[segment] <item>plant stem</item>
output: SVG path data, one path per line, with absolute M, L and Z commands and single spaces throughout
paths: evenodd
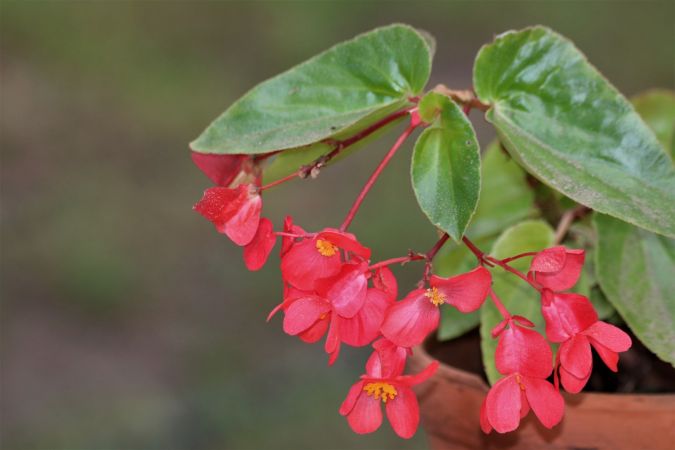
M 299 172 L 295 172 L 285 177 L 270 183 L 261 187 L 260 190 L 261 192 L 281 184 L 286 182 L 299 176 Z
M 566 235 L 569 230 L 575 219 L 581 217 L 591 210 L 583 205 L 579 205 L 576 207 L 568 210 L 563 214 L 559 223 L 556 229 L 554 240 L 554 245 L 560 244 Z
M 539 252 L 526 252 L 507 258 L 500 260 L 504 263 L 507 263 L 520 258 L 532 256 L 536 255 Z
M 511 315 L 496 294 L 493 289 L 490 288 L 489 292 L 491 299 L 496 307 L 499 311 L 503 318 L 507 320 L 511 318 Z
M 340 227 L 340 231 L 345 231 L 349 226 L 366 196 L 381 173 L 404 142 L 412 133 L 416 127 L 420 125 L 419 118 L 415 119 L 416 115 L 413 111 L 413 118 L 410 124 L 399 137 L 371 175 L 362 189 L 347 215 L 343 223 Z
M 377 263 L 373 265 L 368 267 L 369 270 L 375 270 L 387 266 L 395 264 L 405 264 L 405 263 L 417 260 L 421 260 L 425 259 L 425 256 L 420 254 L 411 254 L 406 256 L 388 259 Z
M 446 233 L 444 233 L 441 237 L 436 243 L 426 254 L 426 259 L 430 262 L 431 262 L 438 252 L 448 240 L 451 237 Z
M 511 266 L 507 263 L 494 257 L 488 256 L 484 257 L 489 261 L 500 267 L 505 270 L 517 276 L 529 284 L 538 291 L 541 291 L 541 286 L 537 283 L 531 280 L 524 274 Z

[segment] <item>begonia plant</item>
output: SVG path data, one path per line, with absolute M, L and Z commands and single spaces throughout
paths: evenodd
M 630 332 L 662 359 L 675 364 L 675 312 L 673 271 L 675 255 L 675 170 L 673 166 L 675 97 L 668 91 L 652 91 L 630 102 L 599 73 L 570 41 L 542 25 L 504 33 L 480 49 L 474 63 L 473 87 L 455 90 L 442 85 L 426 90 L 436 43 L 430 35 L 406 25 L 397 24 L 377 29 L 340 44 L 254 87 L 224 112 L 190 145 L 193 161 L 213 183 L 193 208 L 243 251 L 243 260 L 250 271 L 262 268 L 279 240 L 282 284 L 268 320 L 280 313 L 283 332 L 312 345 L 322 340 L 329 364 L 335 363 L 343 346 L 373 346 L 362 376 L 347 390 L 339 412 L 356 433 L 369 433 L 381 427 L 383 410 L 397 435 L 409 439 L 418 429 L 419 408 L 413 387 L 431 377 L 439 364 L 435 362 L 416 375 L 405 372 L 406 359 L 434 332 L 442 339 L 455 338 L 478 325 L 487 380 L 492 386 L 483 403 L 479 421 L 484 432 L 510 433 L 531 410 L 545 427 L 554 427 L 563 419 L 565 406 L 561 390 L 576 394 L 584 388 L 592 372 L 594 350 L 611 371 L 618 371 L 620 354 L 632 347 Z M 341 224 L 327 224 L 321 230 L 306 230 L 289 216 L 277 224 L 262 216 L 265 191 L 295 180 L 314 180 L 335 161 L 349 155 L 355 144 L 379 138 L 402 123 L 406 125 L 361 190 Z M 419 130 L 411 161 L 411 184 L 421 209 L 439 233 L 439 240 L 429 251 L 402 251 L 403 256 L 380 261 L 349 229 L 363 201 L 395 153 Z M 470 110 L 480 110 L 497 131 L 498 141 L 481 152 L 469 115 Z M 401 287 L 389 266 L 421 261 L 419 285 Z

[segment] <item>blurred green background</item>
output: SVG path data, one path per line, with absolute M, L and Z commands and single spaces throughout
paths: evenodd
M 334 367 L 328 369 L 321 345 L 308 346 L 282 333 L 279 316 L 266 325 L 266 313 L 281 300 L 277 256 L 259 274 L 245 271 L 239 250 L 190 209 L 209 181 L 191 165 L 186 145 L 218 114 L 250 87 L 349 36 L 399 20 L 430 31 L 438 40 L 432 83 L 442 82 L 456 88 L 469 87 L 474 53 L 496 33 L 536 23 L 546 24 L 573 39 L 595 65 L 627 96 L 653 86 L 674 88 L 674 3 L 653 1 L 533 2 L 154 2 L 108 1 L 18 2 L 3 0 L 0 7 L 2 195 L 1 436 L 3 449 L 325 449 L 426 448 L 423 432 L 408 442 L 397 439 L 387 424 L 371 436 L 355 436 L 336 410 L 365 363 L 365 351 L 346 349 Z M 352 227 L 379 259 L 405 254 L 408 248 L 425 251 L 436 238 L 415 204 L 408 179 L 408 153 L 402 151 L 375 187 Z M 395 133 L 322 173 L 317 181 L 296 182 L 270 191 L 265 201 L 266 214 L 278 223 L 287 212 L 309 230 L 337 224 Z M 420 270 L 411 265 L 399 271 L 403 290 L 412 286 Z M 478 114 L 472 114 L 484 145 L 493 137 Z

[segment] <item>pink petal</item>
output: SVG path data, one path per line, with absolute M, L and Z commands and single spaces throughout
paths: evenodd
M 225 224 L 242 204 L 246 197 L 240 196 L 240 190 L 221 187 L 213 187 L 205 190 L 201 199 L 194 205 L 193 209 L 215 225 L 219 232 L 224 232 Z
M 310 343 L 314 343 L 320 340 L 325 334 L 328 328 L 330 321 L 330 313 L 326 318 L 317 320 L 314 324 L 304 331 L 298 334 L 298 336 L 303 342 Z
M 406 348 L 395 345 L 394 343 L 385 338 L 382 338 L 373 343 L 373 347 L 377 352 L 379 363 L 379 377 L 384 378 L 393 378 L 402 374 L 405 367 L 406 360 L 408 355 L 408 351 Z M 370 376 L 376 376 L 370 370 L 366 372 Z
M 364 381 L 360 381 L 351 386 L 346 398 L 341 405 L 339 409 L 339 414 L 345 416 L 349 414 L 353 409 L 359 396 L 363 393 L 364 397 L 366 395 L 363 391 Z
M 283 331 L 290 335 L 296 335 L 306 330 L 316 322 L 322 315 L 330 312 L 330 305 L 323 299 L 317 296 L 309 296 L 295 300 L 286 311 L 283 323 Z
M 587 338 L 582 335 L 576 335 L 569 340 L 560 345 L 560 361 L 565 370 L 580 380 L 588 377 L 592 369 L 592 358 L 590 344 Z
M 371 352 L 371 354 L 366 363 L 366 373 L 367 377 L 372 378 L 385 378 L 382 373 L 382 358 L 378 351 Z
M 388 311 L 381 329 L 382 334 L 388 339 L 395 344 L 402 347 L 412 347 L 421 343 L 430 332 L 437 328 L 439 321 L 440 314 L 437 306 L 433 305 L 429 299 L 425 296 L 426 290 L 422 289 L 418 289 L 413 291 L 404 299 L 392 305 Z
M 549 290 L 545 290 L 542 294 L 542 314 L 546 323 L 546 333 L 548 338 L 553 342 L 564 342 L 572 336 L 585 330 L 596 322 L 598 318 L 596 311 L 588 299 L 582 295 L 571 293 L 553 293 Z
M 247 155 L 237 154 L 232 155 L 220 154 L 208 154 L 191 151 L 191 157 L 193 162 L 215 185 L 227 187 L 239 173 L 242 169 L 242 163 L 251 156 Z
M 283 257 L 281 263 L 282 279 L 299 289 L 310 291 L 314 290 L 316 281 L 319 279 L 336 275 L 340 270 L 342 265 L 339 252 L 332 256 L 324 256 L 320 254 L 316 247 L 316 239 L 305 239 L 294 244 Z
M 519 323 L 517 324 L 527 327 L 533 328 L 536 326 L 533 322 L 526 318 L 522 316 L 518 315 L 513 315 L 512 318 L 515 321 Z
M 616 373 L 618 370 L 618 363 L 619 357 L 618 353 L 613 351 L 591 338 L 590 341 L 593 347 L 608 368 Z
M 486 408 L 487 396 L 483 401 L 481 405 L 480 412 L 480 423 L 481 429 L 485 434 L 489 434 L 492 430 L 492 427 L 489 422 L 487 415 L 487 410 Z
M 380 405 L 380 401 L 370 396 L 363 392 L 357 399 L 352 409 L 347 416 L 348 422 L 353 431 L 359 434 L 364 434 L 373 432 L 379 428 L 382 422 L 382 413 Z
M 373 284 L 374 287 L 381 290 L 385 292 L 390 296 L 392 300 L 396 300 L 398 294 L 398 290 L 397 281 L 391 270 L 387 267 L 380 267 L 376 272 L 372 278 Z
M 498 433 L 504 433 L 512 431 L 516 429 L 520 423 L 521 401 L 521 392 L 520 387 L 516 381 L 514 374 L 498 381 L 492 387 L 488 393 L 485 404 L 486 414 L 489 423 Z
M 529 405 L 541 423 L 547 428 L 551 428 L 561 421 L 564 413 L 564 399 L 556 389 L 548 382 L 540 378 L 523 377 L 522 382 L 525 387 L 525 392 Z
M 488 294 L 491 284 L 491 273 L 485 268 L 480 266 L 466 273 L 449 278 L 445 278 L 436 276 L 432 276 L 430 283 L 432 287 L 437 287 L 440 292 L 446 297 L 446 302 L 454 306 L 460 311 L 465 313 L 477 310 L 481 306 Z
M 339 321 L 343 319 L 333 313 L 330 323 L 326 340 L 324 347 L 325 351 L 329 354 L 329 359 L 328 364 L 331 365 L 335 362 L 339 354 L 340 350 L 341 343 L 339 333 Z
M 559 250 L 556 250 L 556 255 L 546 262 L 550 264 L 542 263 L 535 264 L 536 258 L 544 252 L 538 254 L 534 259 L 531 268 L 534 272 L 534 277 L 536 281 L 546 288 L 556 291 L 563 291 L 569 289 L 574 286 L 580 277 L 584 262 L 585 256 L 584 250 L 575 250 L 565 249 L 565 256 L 563 264 L 558 270 L 541 270 L 545 268 L 553 269 L 558 266 L 556 261 L 559 255 Z
M 341 340 L 345 343 L 352 346 L 363 346 L 368 344 L 378 337 L 380 327 L 383 323 L 386 311 L 392 302 L 386 293 L 378 289 L 371 288 L 367 290 L 366 299 L 363 306 L 355 316 L 351 318 L 340 320 L 340 332 Z
M 512 322 L 509 328 L 500 335 L 495 355 L 496 370 L 505 375 L 517 372 L 527 376 L 542 378 L 548 377 L 552 371 L 552 353 L 550 347 L 544 338 L 536 331 L 516 325 Z
M 605 347 L 615 352 L 623 352 L 627 350 L 631 347 L 632 343 L 630 336 L 619 328 L 606 322 L 598 321 L 582 333 L 601 344 Z
M 407 439 L 411 438 L 416 432 L 419 422 L 419 407 L 417 399 L 413 391 L 409 388 L 402 386 L 396 386 L 397 390 L 397 396 L 392 400 L 387 401 L 385 407 L 387 417 L 397 435 L 402 438 Z
M 559 272 L 564 266 L 566 258 L 566 248 L 562 246 L 557 246 L 555 247 L 545 249 L 536 254 L 532 260 L 529 271 L 532 272 L 537 272 L 552 273 Z
M 366 260 L 370 259 L 371 254 L 371 250 L 361 244 L 350 234 L 338 231 L 327 230 L 322 232 L 316 237 L 319 239 L 325 239 L 342 249 L 352 253 Z
M 407 386 L 413 386 L 421 383 L 425 381 L 434 375 L 439 366 L 439 362 L 434 359 L 427 367 L 417 374 L 409 375 L 398 376 L 396 379 Z
M 277 236 L 274 234 L 272 222 L 266 218 L 261 218 L 256 234 L 251 242 L 244 248 L 243 257 L 246 265 L 249 270 L 254 271 L 258 270 L 263 267 L 269 256 L 276 242 Z
M 560 380 L 564 388 L 567 392 L 575 394 L 580 392 L 586 384 L 590 377 L 591 373 L 590 371 L 587 376 L 581 379 L 576 377 L 561 366 L 559 371 L 560 375 Z
M 259 225 L 262 206 L 262 200 L 259 194 L 248 195 L 248 197 L 241 206 L 229 220 L 225 223 L 225 234 L 236 244 L 240 246 L 246 245 L 252 240 L 255 235 Z M 248 189 L 250 185 L 241 185 L 240 187 Z
M 329 279 L 322 279 L 317 284 L 317 291 L 330 301 L 335 312 L 344 318 L 352 318 L 362 309 L 366 301 L 367 287 L 367 279 L 365 273 L 360 265 L 350 264 L 345 264 L 339 274 Z

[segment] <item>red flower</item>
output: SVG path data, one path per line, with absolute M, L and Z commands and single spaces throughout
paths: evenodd
M 499 433 L 511 432 L 517 428 L 521 419 L 532 409 L 539 420 L 545 427 L 550 428 L 561 421 L 564 410 L 564 400 L 558 391 L 545 379 L 552 373 L 552 352 L 545 339 L 535 331 L 523 327 L 510 320 L 509 327 L 501 332 L 495 355 L 496 369 L 505 376 L 492 386 L 481 408 L 481 427 L 486 434 L 494 428 Z
M 592 325 L 561 344 L 559 351 L 559 358 L 560 364 L 559 371 L 561 381 L 566 391 L 573 393 L 578 393 L 585 386 L 592 372 L 592 364 L 591 345 L 605 363 L 612 371 L 617 372 L 618 353 L 628 350 L 632 343 L 630 337 L 617 327 L 601 321 L 597 321 Z
M 374 287 L 379 289 L 387 293 L 392 301 L 395 301 L 398 295 L 398 287 L 396 279 L 392 272 L 389 268 L 385 266 L 378 269 L 373 275 L 372 279 Z
M 249 270 L 254 271 L 258 270 L 263 267 L 269 256 L 276 242 L 277 237 L 273 230 L 273 226 L 270 220 L 266 218 L 261 218 L 257 231 L 252 241 L 244 247 L 243 256 L 246 265 Z
M 419 422 L 419 406 L 415 395 L 411 387 L 428 379 L 437 370 L 438 362 L 434 361 L 420 373 L 415 375 L 402 375 L 403 365 L 395 361 L 387 361 L 386 353 L 376 350 L 369 359 L 366 365 L 366 374 L 362 376 L 360 381 L 353 385 L 339 410 L 340 414 L 347 417 L 348 422 L 353 431 L 359 434 L 369 433 L 378 429 L 382 422 L 382 414 L 380 402 L 384 403 L 387 417 L 397 435 L 403 438 L 411 438 L 416 432 Z M 389 357 L 397 354 L 389 352 Z M 383 346 L 391 348 L 388 343 Z
M 251 242 L 258 228 L 262 206 L 262 200 L 255 187 L 249 183 L 235 188 L 215 187 L 205 190 L 202 199 L 192 208 L 214 224 L 218 232 L 225 234 L 238 245 L 244 246 Z
M 549 340 L 555 343 L 563 342 L 580 332 L 588 328 L 598 320 L 598 315 L 589 300 L 585 297 L 581 295 L 572 293 L 554 293 L 544 288 L 541 299 L 541 309 L 546 325 L 546 334 Z
M 584 262 L 585 256 L 584 250 L 576 250 L 568 249 L 562 246 L 556 246 L 542 251 L 535 255 L 530 266 L 529 277 L 545 288 L 555 291 L 564 291 L 574 286 L 579 279 Z
M 350 252 L 361 259 L 366 260 L 370 258 L 370 250 L 360 244 L 352 234 L 330 229 L 326 229 L 314 236 L 289 244 L 286 240 L 286 249 L 282 258 L 281 268 L 283 280 L 299 289 L 306 290 L 314 290 L 317 280 L 334 276 L 342 269 L 342 263 L 340 249 Z
M 438 307 L 444 303 L 448 303 L 456 307 L 464 313 L 478 309 L 487 296 L 491 282 L 491 276 L 488 270 L 482 267 L 478 267 L 472 271 L 449 278 L 433 276 L 431 280 L 431 287 L 427 289 L 418 289 L 409 293 L 407 297 L 392 306 L 387 313 L 382 329 L 382 334 L 397 345 L 404 347 L 410 347 L 420 344 L 430 332 L 437 328 L 439 322 L 440 314 Z
M 194 163 L 215 185 L 225 187 L 234 187 L 240 184 L 251 183 L 260 184 L 261 169 L 253 156 L 244 154 L 211 154 L 195 152 L 193 150 L 191 157 Z

